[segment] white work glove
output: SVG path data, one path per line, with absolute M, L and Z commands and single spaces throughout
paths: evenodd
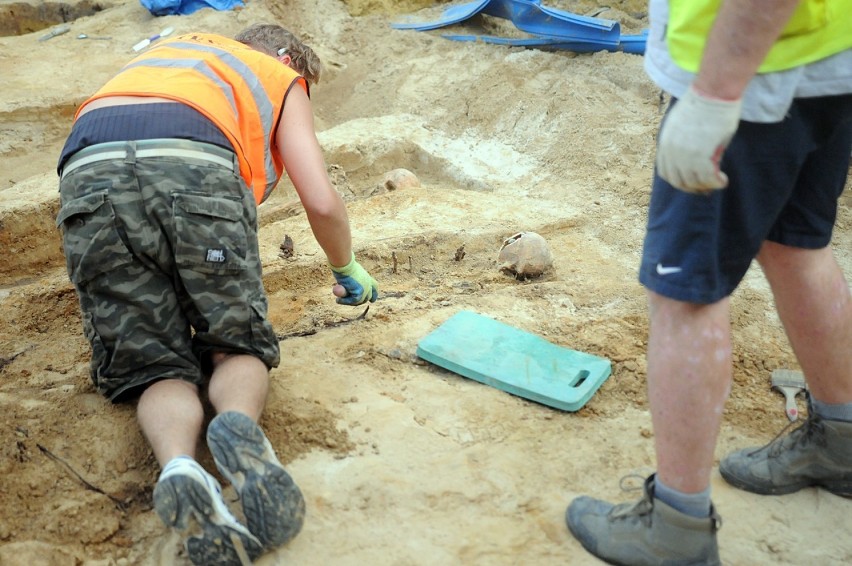
M 741 99 L 731 101 L 713 98 L 701 93 L 691 86 L 683 97 L 679 99 L 664 120 L 659 135 L 656 160 L 657 174 L 676 188 L 692 193 L 705 193 L 713 189 L 721 189 L 727 186 L 729 178 L 718 168 L 723 154 L 738 127 L 742 104 Z

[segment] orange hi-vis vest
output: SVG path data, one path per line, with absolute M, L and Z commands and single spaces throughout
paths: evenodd
M 272 57 L 226 37 L 201 33 L 183 35 L 160 43 L 129 63 L 78 109 L 77 114 L 91 101 L 110 96 L 157 96 L 185 104 L 200 112 L 215 124 L 231 142 L 239 160 L 240 174 L 252 191 L 258 205 L 269 196 L 285 169 L 278 153 L 272 150 L 276 131 L 285 99 L 293 85 L 298 83 L 309 93 L 307 81 L 294 70 Z

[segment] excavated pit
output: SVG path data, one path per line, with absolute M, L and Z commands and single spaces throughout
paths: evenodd
M 87 0 L 72 3 L 54 2 L 12 2 L 0 1 L 0 36 L 14 36 L 23 35 L 39 31 L 62 23 L 71 22 L 79 18 L 92 15 L 103 10 L 104 6 L 99 3 Z

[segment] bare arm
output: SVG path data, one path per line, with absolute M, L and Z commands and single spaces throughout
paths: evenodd
M 729 100 L 739 99 L 748 84 L 795 10 L 800 0 L 723 0 L 723 4 L 708 38 L 701 64 L 694 86 L 701 92 L 714 97 Z
M 345 266 L 352 258 L 351 233 L 346 209 L 342 199 L 333 187 L 328 177 L 322 151 L 315 134 L 312 108 L 307 94 L 300 88 L 294 87 L 287 97 L 276 136 L 276 144 L 289 177 L 293 183 L 306 212 L 307 217 L 315 237 L 332 265 Z

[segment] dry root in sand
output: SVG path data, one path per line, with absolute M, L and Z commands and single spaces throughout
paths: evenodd
M 547 241 L 537 233 L 531 232 L 520 232 L 505 240 L 499 252 L 498 259 L 501 271 L 509 273 L 520 279 L 540 276 L 553 265 L 553 257 Z
M 294 244 L 292 238 L 288 235 L 285 234 L 284 238 L 279 246 L 280 251 L 277 255 L 283 259 L 291 259 L 294 255 Z

